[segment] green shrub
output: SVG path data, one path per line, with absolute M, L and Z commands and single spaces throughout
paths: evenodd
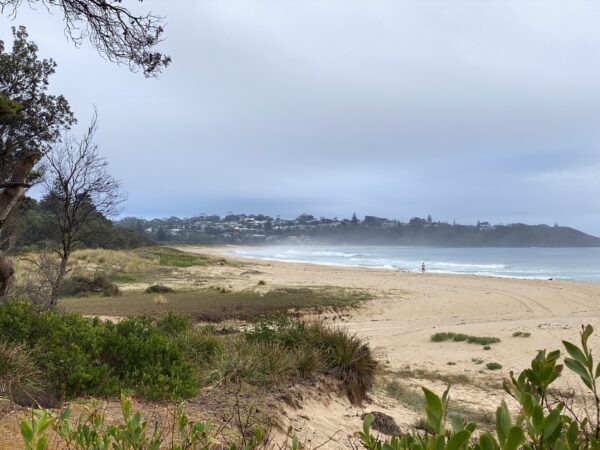
M 388 438 L 371 434 L 375 418 L 373 414 L 365 414 L 362 430 L 355 434 L 363 448 L 370 450 L 532 450 L 597 450 L 599 446 L 600 426 L 600 399 L 599 393 L 600 365 L 594 363 L 588 340 L 594 329 L 588 325 L 582 329 L 580 347 L 563 340 L 568 356 L 564 360 L 564 365 L 577 375 L 587 389 L 592 406 L 581 411 L 573 407 L 570 399 L 562 400 L 549 393 L 553 384 L 562 373 L 563 365 L 558 363 L 561 351 L 539 351 L 528 369 L 515 376 L 512 371 L 502 386 L 519 407 L 509 409 L 504 400 L 497 409 L 494 431 L 476 431 L 477 425 L 449 414 L 449 388 L 440 396 L 426 388 L 422 388 L 425 417 L 415 424 L 416 429 Z M 157 427 L 153 428 L 137 413 L 133 413 L 130 400 L 122 396 L 123 419 L 110 426 L 105 425 L 105 415 L 96 408 L 72 424 L 69 420 L 69 409 L 57 417 L 46 411 L 34 411 L 32 418 L 21 421 L 21 432 L 27 449 L 47 448 L 48 430 L 52 429 L 71 448 L 83 450 L 102 448 L 137 449 L 148 448 L 179 450 L 183 448 L 200 448 L 208 450 L 243 448 L 249 450 L 264 448 L 265 430 L 257 429 L 242 445 L 227 438 L 227 443 L 213 439 L 210 422 L 190 422 L 179 405 L 173 415 L 173 436 L 168 440 L 168 431 Z M 296 437 L 292 437 L 291 445 L 280 447 L 295 450 L 301 448 Z M 238 339 L 239 348 L 258 344 Z
M 150 399 L 177 398 L 187 398 L 193 396 L 197 392 L 198 386 L 197 373 L 194 367 L 188 360 L 184 352 L 170 336 L 155 325 L 152 319 L 141 317 L 124 320 L 116 324 L 107 323 L 108 332 L 106 336 L 104 357 L 110 361 L 113 372 L 118 378 L 122 387 L 134 388 L 136 393 Z
M 65 279 L 60 290 L 60 296 L 65 297 L 85 296 L 91 294 L 101 294 L 105 296 L 116 296 L 120 294 L 119 288 L 109 277 L 102 273 L 96 273 L 92 278 L 82 275 L 75 275 Z
M 489 370 L 497 370 L 502 369 L 503 366 L 500 364 L 496 362 L 491 362 L 486 364 L 486 368 Z
M 0 339 L 21 344 L 30 350 L 31 356 L 50 384 L 49 388 L 60 398 L 70 398 L 82 395 L 114 395 L 127 388 L 138 395 L 153 399 L 170 398 L 186 398 L 196 394 L 198 387 L 198 372 L 188 353 L 177 340 L 177 336 L 188 331 L 189 326 L 185 319 L 169 316 L 156 323 L 148 318 L 127 319 L 116 324 L 95 319 L 85 318 L 77 314 L 42 310 L 24 302 L 10 301 L 0 307 Z
M 171 312 L 170 312 L 164 317 L 156 320 L 155 323 L 156 327 L 167 334 L 174 335 L 185 332 L 191 329 L 190 319 L 189 318 L 177 315 Z
M 157 284 L 153 285 L 152 285 L 145 289 L 145 292 L 149 294 L 156 293 L 171 293 L 176 292 L 171 288 L 163 285 Z

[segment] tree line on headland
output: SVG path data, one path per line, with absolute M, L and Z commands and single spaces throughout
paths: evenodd
M 317 218 L 309 214 L 303 214 L 294 219 L 275 218 L 265 215 L 229 214 L 223 217 L 215 215 L 204 215 L 183 219 L 175 217 L 149 220 L 130 217 L 117 221 L 118 226 L 137 231 L 141 235 L 159 242 L 170 242 L 204 244 L 235 243 L 242 244 L 288 243 L 394 245 L 418 245 L 476 247 L 571 247 L 600 246 L 600 239 L 569 227 L 541 225 L 529 225 L 520 223 L 493 225 L 487 222 L 479 222 L 473 225 L 453 224 L 433 220 L 430 215 L 426 219 L 415 217 L 406 222 L 366 215 L 361 221 L 354 213 L 350 219 L 326 218 Z

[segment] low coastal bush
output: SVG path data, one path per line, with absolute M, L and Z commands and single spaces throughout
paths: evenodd
M 489 370 L 497 370 L 502 369 L 503 366 L 499 363 L 495 362 L 491 362 L 486 364 L 486 368 Z
M 45 380 L 51 393 L 58 398 L 71 398 L 81 395 L 118 395 L 120 391 L 125 389 L 149 399 L 186 398 L 196 394 L 198 387 L 198 376 L 194 365 L 174 335 L 178 335 L 187 330 L 182 323 L 173 324 L 176 319 L 168 318 L 158 322 L 143 317 L 124 320 L 116 324 L 83 317 L 77 314 L 43 310 L 24 302 L 10 301 L 0 306 L 0 339 L 17 344 L 25 348 Z
M 477 425 L 450 414 L 449 386 L 441 396 L 426 388 L 421 388 L 423 395 L 419 397 L 426 417 L 418 420 L 413 429 L 402 434 L 389 437 L 371 433 L 376 418 L 374 414 L 366 414 L 363 419 L 363 429 L 355 434 L 359 443 L 349 442 L 352 449 L 359 445 L 368 450 L 597 450 L 600 446 L 600 400 L 599 393 L 600 364 L 595 366 L 588 343 L 593 330 L 589 325 L 582 329 L 580 346 L 563 340 L 568 356 L 564 360 L 564 365 L 576 374 L 587 389 L 592 404 L 582 410 L 573 407 L 571 399 L 562 399 L 553 393 L 552 386 L 563 370 L 563 365 L 559 363 L 560 351 L 539 351 L 529 367 L 517 376 L 513 373 L 504 381 L 503 388 L 519 407 L 510 409 L 503 400 L 497 409 L 492 431 L 477 431 Z M 168 436 L 168 430 L 150 426 L 139 413 L 133 413 L 130 399 L 122 397 L 122 418 L 110 426 L 106 426 L 104 414 L 96 408 L 76 421 L 74 425 L 69 421 L 70 411 L 66 410 L 59 415 L 46 411 L 35 411 L 31 418 L 21 421 L 21 432 L 27 449 L 46 449 L 50 429 L 71 448 L 82 450 L 105 448 L 125 449 L 162 448 L 173 450 L 199 448 L 210 450 L 225 448 L 250 450 L 267 448 L 267 430 L 256 428 L 241 444 L 238 436 L 230 436 L 224 440 L 216 440 L 211 422 L 192 422 L 185 414 L 183 407 L 179 406 L 173 415 L 172 435 Z M 281 447 L 296 450 L 303 448 L 294 435 Z
M 513 337 L 522 337 L 526 338 L 531 336 L 531 333 L 527 332 L 517 331 L 512 334 Z
M 373 385 L 377 363 L 368 345 L 360 339 L 340 329 L 285 319 L 273 322 L 261 322 L 244 333 L 218 335 L 213 327 L 193 328 L 190 319 L 170 313 L 163 318 L 135 317 L 122 320 L 116 323 L 69 313 L 41 309 L 29 303 L 12 300 L 0 306 L 0 342 L 13 342 L 16 349 L 6 355 L 19 353 L 20 359 L 3 359 L 0 345 L 0 374 L 6 372 L 5 380 L 15 379 L 16 374 L 38 374 L 41 381 L 47 383 L 43 398 L 60 400 L 84 396 L 115 396 L 124 390 L 137 396 L 153 400 L 190 398 L 197 394 L 201 385 L 213 383 L 242 382 L 259 386 L 276 385 L 288 380 L 327 376 L 339 381 L 348 397 L 355 403 L 362 402 Z M 22 378 L 6 385 L 27 387 L 27 378 Z M 35 370 L 19 370 L 29 361 Z
M 441 332 L 431 335 L 431 341 L 436 342 L 441 342 L 451 340 L 457 342 L 465 342 L 482 345 L 487 345 L 496 343 L 500 342 L 500 339 L 496 337 L 474 336 L 460 333 L 446 332 Z
M 152 285 L 145 289 L 145 292 L 149 294 L 156 293 L 171 293 L 176 292 L 171 288 L 163 285 L 157 284 L 153 285 Z
M 100 272 L 96 272 L 93 276 L 75 275 L 65 279 L 60 291 L 60 295 L 64 297 L 68 297 L 83 296 L 93 294 L 100 294 L 107 297 L 120 295 L 118 286 L 114 284 L 111 278 Z

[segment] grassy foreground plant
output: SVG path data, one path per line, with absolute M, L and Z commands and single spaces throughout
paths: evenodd
M 319 323 L 307 323 L 284 318 L 277 321 L 261 321 L 252 329 L 246 332 L 246 339 L 252 342 L 266 342 L 277 343 L 288 349 L 294 350 L 297 356 L 296 363 L 301 363 L 305 370 L 313 366 L 321 366 L 328 371 L 334 374 L 337 379 L 341 381 L 344 390 L 352 403 L 359 404 L 366 399 L 367 393 L 374 384 L 376 371 L 378 364 L 368 344 L 361 338 L 342 329 L 329 327 Z

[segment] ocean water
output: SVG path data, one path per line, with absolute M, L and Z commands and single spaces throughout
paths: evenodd
M 397 246 L 300 246 L 271 246 L 237 249 L 232 252 L 239 256 L 267 260 L 310 263 L 330 265 L 382 268 L 419 272 L 424 261 L 427 272 L 464 274 L 529 279 L 558 279 L 600 283 L 600 248 L 452 248 Z

